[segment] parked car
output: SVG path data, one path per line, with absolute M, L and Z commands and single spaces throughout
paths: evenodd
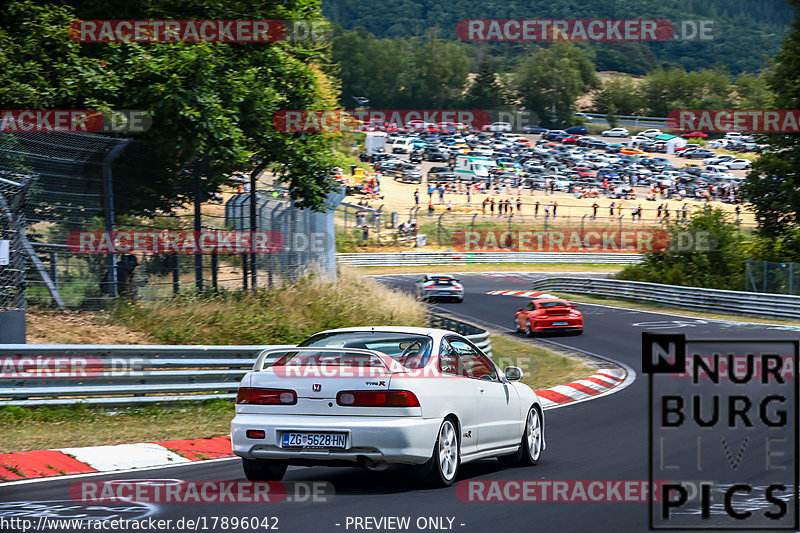
M 655 128 L 651 129 L 648 129 L 638 134 L 641 136 L 649 138 L 654 138 L 662 134 L 662 130 Z
M 523 127 L 523 132 L 527 134 L 541 134 L 545 133 L 549 130 L 540 126 L 534 125 L 527 125 Z
M 696 138 L 705 139 L 709 136 L 705 132 L 696 131 L 687 133 L 681 135 L 681 137 L 688 139 L 694 139 Z
M 448 161 L 448 154 L 440 148 L 436 147 L 426 147 L 423 152 L 423 158 L 428 161 L 435 162 L 444 162 Z
M 459 178 L 456 173 L 452 171 L 449 167 L 432 167 L 428 170 L 427 174 L 427 178 L 428 182 L 450 181 L 454 181 Z
M 575 135 L 586 135 L 590 132 L 586 126 L 578 125 L 576 126 L 572 126 L 565 129 L 566 132 Z
M 330 330 L 317 333 L 296 347 L 264 350 L 239 385 L 230 434 L 233 452 L 240 457 L 246 478 L 252 481 L 282 480 L 289 465 L 358 465 L 378 471 L 390 464 L 407 465 L 423 477 L 425 485 L 447 487 L 455 481 L 461 464 L 496 456 L 504 466 L 525 466 L 537 464 L 545 447 L 543 408 L 533 389 L 519 382 L 524 373 L 517 367 L 501 369 L 467 338 L 453 332 L 440 329 L 376 326 Z
M 617 127 L 619 128 L 614 128 L 607 130 L 601 131 L 601 135 L 605 137 L 629 137 L 629 131 L 625 128 Z
M 512 132 L 512 125 L 507 122 L 494 122 L 488 126 L 487 130 L 491 132 Z
M 732 170 L 746 169 L 750 168 L 751 164 L 750 160 L 744 159 L 738 159 L 738 158 L 719 163 L 722 166 L 724 166 Z
M 701 148 L 690 151 L 686 151 L 682 152 L 681 157 L 685 157 L 691 159 L 702 159 L 711 157 L 716 154 L 710 150 Z

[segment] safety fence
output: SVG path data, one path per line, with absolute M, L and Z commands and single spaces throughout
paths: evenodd
M 614 264 L 623 265 L 640 263 L 644 255 L 632 253 L 566 253 L 526 252 L 425 252 L 409 251 L 392 253 L 343 253 L 337 254 L 337 261 L 342 264 L 359 267 L 433 265 L 445 266 L 456 265 L 510 263 L 515 264 L 541 264 L 564 263 L 593 264 Z
M 766 318 L 793 319 L 800 319 L 800 296 L 783 295 L 725 290 L 709 289 L 685 286 L 665 285 L 653 283 L 593 278 L 549 277 L 533 281 L 533 290 L 558 291 L 644 301 L 649 303 L 662 304 L 682 308 L 719 313 L 748 315 Z
M 243 346 L 82 345 L 42 345 L 0 344 L 0 405 L 34 406 L 39 405 L 65 405 L 80 402 L 105 405 L 129 405 L 159 402 L 235 398 L 241 379 L 252 367 L 259 353 L 264 349 L 288 348 L 292 345 Z M 465 336 L 491 357 L 492 349 L 489 333 L 474 325 L 441 316 L 431 316 L 430 321 L 432 326 L 454 331 Z

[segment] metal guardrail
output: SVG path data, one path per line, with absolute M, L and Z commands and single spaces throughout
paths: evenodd
M 581 263 L 604 264 L 618 264 L 622 265 L 639 263 L 643 258 L 642 254 L 628 253 L 569 253 L 525 252 L 427 252 L 410 251 L 391 253 L 337 253 L 337 261 L 342 264 L 359 267 L 426 265 L 455 265 L 478 264 L 511 263 L 531 264 L 552 263 Z
M 289 348 L 293 345 L 195 346 L 122 345 L 44 345 L 0 344 L 0 406 L 68 405 L 80 402 L 105 405 L 128 405 L 171 401 L 235 398 L 242 376 L 251 370 L 260 352 L 266 349 Z M 431 319 L 432 326 L 452 330 L 464 335 L 491 357 L 491 343 L 488 332 L 474 325 L 442 317 L 435 317 Z
M 800 296 L 796 296 L 711 289 L 692 287 L 596 278 L 549 277 L 533 281 L 533 290 L 540 290 L 568 292 L 644 301 L 682 308 L 720 313 L 748 315 L 766 318 L 793 319 L 800 319 Z
M 470 340 L 489 357 L 493 356 L 490 334 L 478 326 L 465 322 L 438 315 L 430 315 L 429 320 L 432 326 L 441 329 L 451 330 L 464 336 Z

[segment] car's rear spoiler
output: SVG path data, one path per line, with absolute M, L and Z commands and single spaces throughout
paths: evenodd
M 277 348 L 267 349 L 260 352 L 253 366 L 253 371 L 258 372 L 264 370 L 265 363 L 273 363 L 278 359 L 277 354 L 281 354 L 305 352 L 318 353 L 322 352 L 370 355 L 376 357 L 382 364 L 389 373 L 396 373 L 403 372 L 405 368 L 401 364 L 391 357 L 383 353 L 373 350 L 357 348 L 339 348 L 317 347 L 288 347 L 284 348 Z

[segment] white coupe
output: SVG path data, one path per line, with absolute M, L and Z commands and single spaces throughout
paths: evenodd
M 536 465 L 545 447 L 543 408 L 533 389 L 521 383 L 522 371 L 514 366 L 502 370 L 467 338 L 447 330 L 403 327 L 364 327 L 324 331 L 313 336 L 295 348 L 265 349 L 240 383 L 231 433 L 234 454 L 242 457 L 244 473 L 249 480 L 281 480 L 289 465 L 358 465 L 379 471 L 390 464 L 408 465 L 424 476 L 428 485 L 449 486 L 455 480 L 460 464 L 496 456 L 504 466 Z

